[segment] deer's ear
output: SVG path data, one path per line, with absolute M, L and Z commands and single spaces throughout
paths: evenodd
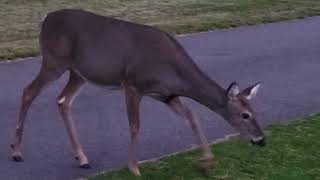
M 232 82 L 229 86 L 227 90 L 227 94 L 230 99 L 236 97 L 240 92 L 238 84 L 236 82 Z
M 254 85 L 245 89 L 246 90 L 243 90 L 241 94 L 248 100 L 250 100 L 255 97 L 258 92 L 259 89 L 261 85 L 261 83 L 258 83 Z

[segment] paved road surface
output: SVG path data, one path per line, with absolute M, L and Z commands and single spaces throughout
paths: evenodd
M 93 167 L 92 170 L 77 169 L 78 165 L 71 154 L 65 128 L 57 110 L 55 99 L 66 82 L 66 75 L 47 89 L 37 100 L 31 110 L 26 129 L 23 152 L 25 163 L 15 163 L 10 160 L 10 139 L 15 126 L 21 91 L 25 85 L 31 81 L 38 71 L 39 67 L 39 60 L 30 60 L 13 63 L 6 63 L 0 64 L 0 80 L 1 84 L 0 103 L 0 111 L 1 115 L 0 126 L 0 179 L 13 180 L 52 180 L 73 179 L 86 176 L 108 168 L 125 166 L 127 157 L 128 128 L 122 91 L 109 92 L 108 90 L 87 85 L 75 102 L 73 109 L 73 113 L 78 125 L 82 143 Z M 320 17 L 309 18 L 309 19 L 238 28 L 191 35 L 179 38 L 188 51 L 203 70 L 223 86 L 226 87 L 232 81 L 236 79 L 243 88 L 260 80 L 264 82 L 260 92 L 254 102 L 257 106 L 259 114 L 259 121 L 264 125 L 275 122 L 298 118 L 320 110 L 320 81 L 319 77 L 320 69 Z M 139 156 L 142 160 L 189 148 L 194 142 L 190 128 L 163 105 L 146 97 L 142 104 L 142 122 L 141 143 Z M 188 102 L 201 118 L 207 135 L 211 141 L 228 133 L 232 133 L 232 129 L 219 117 L 204 107 L 188 99 Z

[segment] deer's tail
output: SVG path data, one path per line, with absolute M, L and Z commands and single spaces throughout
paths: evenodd
M 42 17 L 39 23 L 39 28 L 41 31 L 42 25 L 44 21 L 47 16 L 46 14 L 44 17 Z

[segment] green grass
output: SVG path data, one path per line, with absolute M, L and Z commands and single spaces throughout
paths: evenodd
M 274 125 L 266 129 L 268 138 L 267 146 L 263 148 L 255 147 L 238 139 L 227 141 L 213 146 L 212 150 L 215 154 L 218 165 L 205 176 L 197 167 L 193 162 L 200 156 L 198 150 L 180 154 L 165 158 L 160 161 L 142 164 L 141 169 L 142 177 L 135 177 L 126 169 L 116 171 L 90 178 L 92 180 L 223 180 L 315 180 L 320 179 L 320 115 L 308 117 L 303 121 L 294 122 L 287 125 Z
M 24 57 L 38 54 L 38 47 L 37 38 L 39 31 L 38 25 L 41 18 L 47 13 L 51 11 L 63 8 L 80 8 L 92 11 L 104 15 L 113 16 L 118 18 L 155 26 L 167 31 L 174 33 L 184 33 L 200 31 L 205 31 L 211 29 L 232 27 L 242 25 L 249 25 L 289 19 L 303 18 L 307 16 L 320 15 L 320 0 L 80 0 L 0 0 L 0 59 L 12 59 L 18 57 Z

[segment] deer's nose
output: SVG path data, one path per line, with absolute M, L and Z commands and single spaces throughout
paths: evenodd
M 254 145 L 261 146 L 259 147 L 264 147 L 266 144 L 265 137 L 257 137 L 259 138 L 255 138 L 251 139 L 251 143 Z

